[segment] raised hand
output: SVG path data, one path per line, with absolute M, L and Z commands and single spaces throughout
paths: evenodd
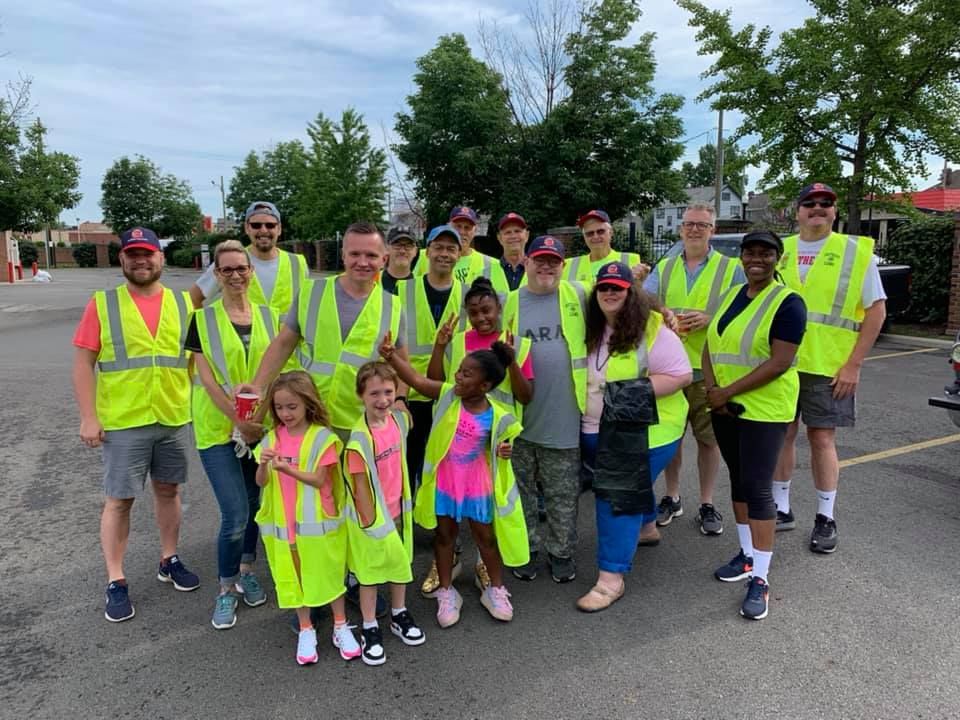
M 388 362 L 392 359 L 396 350 L 392 340 L 392 331 L 388 331 L 379 345 L 378 351 L 382 358 Z
M 455 314 L 451 314 L 447 321 L 441 325 L 437 332 L 435 344 L 442 346 L 448 345 L 451 340 L 458 322 L 459 316 Z

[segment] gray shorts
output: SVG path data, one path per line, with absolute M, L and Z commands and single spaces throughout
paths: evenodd
M 800 372 L 799 377 L 800 386 L 797 413 L 807 427 L 820 428 L 853 427 L 855 423 L 855 395 L 837 401 L 833 396 L 832 378 L 823 376 Z
M 103 446 L 104 474 L 104 492 L 109 498 L 123 499 L 136 498 L 143 490 L 147 475 L 155 482 L 178 484 L 184 483 L 187 478 L 187 450 L 190 445 L 189 425 L 173 426 L 155 424 L 129 429 L 106 431 Z

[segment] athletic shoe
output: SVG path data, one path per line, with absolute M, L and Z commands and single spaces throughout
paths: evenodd
M 388 602 L 381 592 L 377 591 L 377 597 L 375 615 L 378 618 L 382 618 L 387 615 L 389 608 Z M 355 606 L 360 607 L 359 588 L 359 584 L 347 585 L 346 598 Z
M 129 598 L 127 584 L 114 581 L 109 583 L 106 589 L 106 595 L 105 618 L 111 622 L 121 622 L 134 617 L 135 611 Z
M 497 587 L 491 586 L 481 595 L 481 603 L 488 611 L 492 617 L 498 620 L 507 622 L 513 619 L 513 609 L 509 600 L 510 594 L 505 587 L 501 586 Z
M 436 593 L 440 586 L 440 582 L 436 562 L 437 561 L 433 560 L 427 575 L 422 583 L 420 590 L 422 596 L 428 598 L 436 598 Z M 462 564 L 460 560 L 459 553 L 455 554 L 455 561 L 451 575 L 451 582 L 457 579 L 461 573 L 462 569 Z M 378 610 L 379 612 L 379 601 L 378 603 Z M 378 611 L 378 617 L 381 616 Z
M 250 607 L 256 607 L 265 604 L 267 599 L 266 594 L 259 582 L 256 576 L 252 573 L 242 573 L 238 581 L 235 586 L 237 591 L 241 593 L 244 603 Z
M 300 631 L 298 635 L 298 645 L 296 655 L 296 662 L 300 665 L 314 664 L 318 661 L 317 648 L 317 638 L 315 629 L 309 628 Z
M 524 565 L 512 568 L 512 574 L 517 578 L 524 581 L 532 581 L 537 577 L 538 555 L 536 552 L 531 552 L 529 561 Z
M 335 625 L 333 631 L 332 640 L 333 645 L 338 648 L 342 659 L 349 661 L 361 655 L 361 648 L 356 639 L 352 631 L 352 627 L 347 622 L 340 625 Z
M 810 537 L 810 550 L 816 553 L 822 553 L 826 554 L 835 552 L 838 539 L 838 533 L 835 520 L 818 513 L 815 519 L 815 524 Z
M 440 627 L 445 628 L 449 627 L 457 623 L 460 618 L 460 609 L 462 606 L 462 598 L 455 588 L 451 587 L 449 588 L 439 588 L 436 592 L 436 598 L 438 602 L 437 620 Z
M 482 592 L 488 587 L 490 586 L 491 582 L 489 574 L 485 565 L 481 560 L 475 565 L 475 574 L 474 583 L 477 588 Z
M 676 502 L 668 495 L 663 497 L 657 507 L 657 516 L 656 525 L 660 527 L 664 527 L 670 524 L 672 520 L 683 515 L 683 510 L 680 497 Z
M 573 558 L 558 558 L 548 553 L 548 560 L 552 579 L 558 583 L 565 583 L 570 582 L 575 579 L 576 575 L 575 563 Z
M 186 592 L 196 590 L 199 586 L 199 579 L 197 575 L 189 571 L 182 563 L 177 555 L 174 555 L 161 562 L 158 570 L 157 579 L 162 582 L 167 583 L 173 583 L 175 590 Z
M 322 606 L 318 607 L 310 607 L 310 618 L 311 624 L 314 628 L 318 627 L 325 614 L 325 608 L 328 606 Z M 299 618 L 296 612 L 292 612 L 288 623 L 290 628 L 295 635 L 299 635 L 300 629 Z
M 705 503 L 700 505 L 696 520 L 702 534 L 707 535 L 721 535 L 723 531 L 722 515 L 716 510 L 712 504 Z
M 421 629 L 416 624 L 411 614 L 406 609 L 398 614 L 391 615 L 391 619 L 390 628 L 393 634 L 400 638 L 406 645 L 415 646 L 422 645 L 425 641 L 425 635 Z
M 362 628 L 361 633 L 361 644 L 362 652 L 361 657 L 364 664 L 375 666 L 383 665 L 386 661 L 386 656 L 380 628 L 378 626 L 370 628 Z
M 796 528 L 796 521 L 792 511 L 785 513 L 778 510 L 776 514 L 776 532 L 792 530 Z
M 741 549 L 735 557 L 726 564 L 717 569 L 714 574 L 715 578 L 723 582 L 736 582 L 751 577 L 753 568 L 753 558 L 745 556 Z
M 231 592 L 221 592 L 216 599 L 212 620 L 212 624 L 214 628 L 219 630 L 232 628 L 236 622 L 236 612 L 238 604 L 237 597 Z
M 769 586 L 762 578 L 752 578 L 748 586 L 746 596 L 740 609 L 740 615 L 746 618 L 754 620 L 760 620 L 766 617 L 768 613 L 768 600 Z

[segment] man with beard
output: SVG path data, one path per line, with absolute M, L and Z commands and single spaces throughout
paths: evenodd
M 103 446 L 105 500 L 101 517 L 100 538 L 108 575 L 105 618 L 114 623 L 134 617 L 123 567 L 133 501 L 143 490 L 148 473 L 151 478 L 161 549 L 157 579 L 181 591 L 194 591 L 199 585 L 199 578 L 184 566 L 177 554 L 181 512 L 179 486 L 187 480 L 187 448 L 189 444 L 190 386 L 184 342 L 191 314 L 189 295 L 172 291 L 160 284 L 164 255 L 155 232 L 138 226 L 121 235 L 120 263 L 127 283 L 111 290 L 97 291 L 87 306 L 74 336 L 73 384 L 81 420 L 80 439 L 88 448 Z
M 282 314 L 287 312 L 308 277 L 308 267 L 304 256 L 279 249 L 277 243 L 282 231 L 280 213 L 274 204 L 264 201 L 255 201 L 246 209 L 244 228 L 250 242 L 247 251 L 253 271 L 248 291 L 248 298 L 252 304 L 269 305 Z M 212 264 L 189 290 L 194 307 L 199 308 L 205 299 L 209 299 L 218 292 L 218 285 Z

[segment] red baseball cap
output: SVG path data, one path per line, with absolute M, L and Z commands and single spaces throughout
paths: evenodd
M 498 223 L 498 230 L 511 223 L 519 224 L 525 230 L 528 226 L 524 218 L 516 212 L 509 212 L 501 217 Z
M 610 217 L 605 211 L 597 209 L 589 211 L 578 218 L 577 223 L 578 227 L 582 227 L 588 220 L 595 219 L 606 223 L 610 223 Z

